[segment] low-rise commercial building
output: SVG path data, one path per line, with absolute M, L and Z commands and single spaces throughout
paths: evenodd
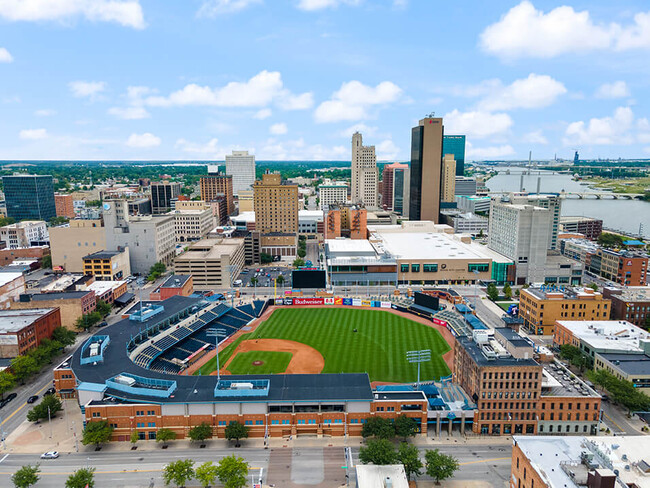
M 192 275 L 183 275 L 173 274 L 161 285 L 153 292 L 149 295 L 151 300 L 165 300 L 170 297 L 179 295 L 182 296 L 190 296 L 194 291 L 193 279 Z
M 454 233 L 462 233 L 476 235 L 482 234 L 486 236 L 489 228 L 489 220 L 485 217 L 474 214 L 470 212 L 465 213 L 460 213 L 452 215 L 447 219 L 451 220 L 450 224 L 454 229 Z
M 523 320 L 523 326 L 528 332 L 538 335 L 553 335 L 556 320 L 570 319 L 575 320 L 606 320 L 610 319 L 611 300 L 603 298 L 602 294 L 590 288 L 559 288 L 555 286 L 543 286 L 539 288 L 532 287 L 520 290 L 519 315 Z
M 27 310 L 0 310 L 0 358 L 14 358 L 38 347 L 43 339 L 50 339 L 55 328 L 61 326 L 60 311 L 56 308 L 38 308 Z
M 84 257 L 83 260 L 84 265 L 83 270 L 84 275 L 93 275 L 97 281 L 116 281 L 123 280 L 131 275 L 129 247 L 111 251 L 104 250 L 95 252 Z
M 567 238 L 569 239 L 559 238 L 559 243 L 560 251 L 564 256 L 577 261 L 587 266 L 591 256 L 597 253 L 599 246 L 593 242 L 583 238 Z
M 19 299 L 20 295 L 25 292 L 25 278 L 23 272 L 4 272 L 0 274 L 0 308 L 5 309 L 10 307 L 11 303 Z
M 34 258 L 42 262 L 43 257 L 50 256 L 50 246 L 33 246 L 33 247 L 10 249 L 0 249 L 0 266 L 7 266 L 17 260 L 21 260 Z
M 591 256 L 591 260 L 588 264 L 588 269 L 592 272 L 606 279 L 625 286 L 645 286 L 647 277 L 648 265 L 649 258 L 647 254 L 637 251 L 618 251 L 609 249 L 599 248 L 595 255 Z
M 583 234 L 588 240 L 596 240 L 602 232 L 603 224 L 603 220 L 594 218 L 581 216 L 560 216 L 560 230 L 566 233 L 576 233 Z
M 612 319 L 625 320 L 641 328 L 650 329 L 650 287 L 646 286 L 641 287 L 607 288 L 603 289 L 603 296 L 612 300 Z
M 52 264 L 54 270 L 76 273 L 83 273 L 83 257 L 93 252 L 107 249 L 106 233 L 101 219 L 90 220 L 82 219 L 74 219 L 66 226 L 53 227 L 49 229 Z
M 631 353 L 636 354 L 646 351 L 647 343 L 650 339 L 650 333 L 626 321 L 602 320 L 577 321 L 559 320 L 556 323 L 553 340 L 553 344 L 558 347 L 564 344 L 569 344 L 579 348 L 593 361 L 597 353 L 620 353 L 624 354 Z
M 93 291 L 87 290 L 85 291 L 55 292 L 51 293 L 23 294 L 18 301 L 11 304 L 11 309 L 21 310 L 39 308 L 56 308 L 60 309 L 61 319 L 61 325 L 71 330 L 75 330 L 75 321 L 82 316 L 95 311 L 96 307 L 96 296 Z
M 456 176 L 455 193 L 456 196 L 472 196 L 476 195 L 477 185 L 476 179 L 471 177 L 460 176 Z
M 45 221 L 22 221 L 17 223 L 6 225 L 0 228 L 0 243 L 4 243 L 6 249 L 14 249 L 35 246 L 40 246 L 49 244 L 49 236 L 46 223 Z
M 645 351 L 638 353 L 596 353 L 594 361 L 594 369 L 607 371 L 619 379 L 631 382 L 635 388 L 638 388 L 650 396 L 650 341 L 643 344 Z
M 348 186 L 344 183 L 334 183 L 328 184 L 319 185 L 318 189 L 319 195 L 319 205 L 321 210 L 326 210 L 330 205 L 337 204 L 345 204 L 348 199 Z
M 191 244 L 186 252 L 176 258 L 174 265 L 174 274 L 187 275 L 192 275 L 195 287 L 199 289 L 209 289 L 231 287 L 243 268 L 245 259 L 244 239 L 236 238 L 223 238 L 221 239 L 204 239 Z
M 367 239 L 367 210 L 361 205 L 354 204 L 344 205 L 331 204 L 325 214 L 324 225 L 324 235 L 325 239 L 335 239 L 341 237 L 348 237 L 352 239 Z
M 215 220 L 213 212 L 211 208 L 199 209 L 180 209 L 178 205 L 176 209 L 168 214 L 174 216 L 174 223 L 176 242 L 182 242 L 195 241 L 204 238 L 215 227 Z
M 473 213 L 482 212 L 486 213 L 490 211 L 491 199 L 490 197 L 484 196 L 468 195 L 470 196 L 462 195 L 457 195 L 456 198 L 457 208 L 460 210 Z
M 79 285 L 75 287 L 77 291 L 86 290 L 94 292 L 97 300 L 101 300 L 107 303 L 111 304 L 128 292 L 128 284 L 126 280 L 121 280 L 117 281 L 94 281 L 88 284 L 83 285 Z
M 299 234 L 314 238 L 319 234 L 319 230 L 322 233 L 324 217 L 323 211 L 319 210 L 300 210 L 298 213 L 298 228 Z

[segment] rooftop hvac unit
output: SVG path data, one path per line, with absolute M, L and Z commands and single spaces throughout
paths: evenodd
M 135 379 L 130 377 L 121 375 L 118 375 L 113 378 L 114 382 L 128 386 L 132 386 L 135 385 L 136 381 Z
M 391 488 L 393 487 L 393 483 L 390 477 L 386 477 L 384 481 L 384 484 L 385 488 Z
M 234 382 L 230 384 L 231 389 L 241 389 L 239 390 L 248 389 L 253 389 L 254 387 L 253 383 L 247 382 Z

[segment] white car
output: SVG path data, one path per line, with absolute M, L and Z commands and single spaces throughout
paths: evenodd
M 55 459 L 59 457 L 59 453 L 56 451 L 49 451 L 44 453 L 40 456 L 41 458 L 42 459 Z

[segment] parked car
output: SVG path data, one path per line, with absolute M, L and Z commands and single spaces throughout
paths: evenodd
M 37 395 L 32 395 L 27 399 L 27 403 L 30 404 L 34 403 L 40 397 Z
M 17 394 L 15 393 L 11 393 L 6 397 L 6 401 L 9 402 L 16 398 L 17 396 Z
M 96 327 L 100 328 L 108 325 L 107 321 L 102 321 L 96 325 L 98 326 Z
M 41 458 L 42 459 L 56 459 L 59 457 L 59 453 L 56 451 L 49 451 L 44 453 L 40 456 Z
M 10 402 L 6 399 L 5 399 L 1 402 L 0 403 L 0 409 L 7 405 Z
M 56 389 L 53 387 L 52 387 L 47 390 L 46 391 L 43 395 L 45 396 L 47 395 L 51 395 L 56 393 Z

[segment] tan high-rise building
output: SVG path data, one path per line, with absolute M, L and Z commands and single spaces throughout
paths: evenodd
M 442 118 L 427 117 L 419 121 L 419 126 L 412 128 L 410 178 L 410 197 L 409 216 L 410 220 L 429 220 L 439 223 L 441 192 L 442 164 L 442 150 L 444 129 Z
M 455 181 L 456 163 L 453 154 L 445 154 L 443 159 L 441 191 L 441 202 L 455 202 Z
M 239 213 L 251 211 L 254 211 L 253 194 L 253 190 L 252 189 L 248 190 L 244 190 L 240 191 L 238 197 L 239 209 Z
M 49 233 L 53 270 L 63 270 L 67 272 L 79 273 L 83 272 L 83 257 L 91 253 L 107 249 L 106 234 L 101 220 L 72 219 L 67 227 L 51 227 Z
M 294 256 L 296 251 L 298 228 L 298 186 L 294 184 L 288 184 L 283 182 L 280 174 L 263 174 L 262 180 L 255 181 L 254 188 L 255 228 L 261 235 L 261 247 L 263 252 L 276 256 Z
M 233 186 L 233 176 L 219 173 L 209 173 L 207 176 L 201 177 L 200 181 L 201 199 L 202 200 L 209 203 L 218 200 L 219 197 L 225 197 L 226 201 L 226 207 L 228 215 L 232 215 L 234 211 Z
M 378 206 L 378 189 L 379 175 L 376 161 L 375 146 L 364 146 L 361 133 L 355 132 L 352 137 L 351 179 L 352 180 L 351 195 L 351 199 L 353 203 L 362 203 L 367 207 L 374 208 Z

